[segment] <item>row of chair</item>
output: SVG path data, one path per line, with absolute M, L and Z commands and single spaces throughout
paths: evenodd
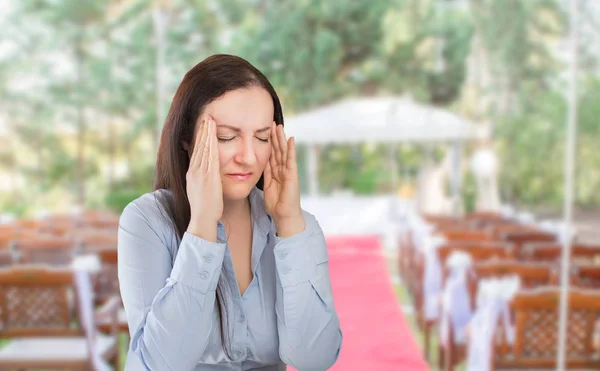
M 556 287 L 560 279 L 560 259 L 562 255 L 562 244 L 557 240 L 557 236 L 532 225 L 524 225 L 492 213 L 469 215 L 463 218 L 452 218 L 436 216 L 425 216 L 426 220 L 434 226 L 432 233 L 442 236 L 445 242 L 436 249 L 436 257 L 440 263 L 443 286 L 449 274 L 446 263 L 452 254 L 460 251 L 469 255 L 473 263 L 469 292 L 471 309 L 475 309 L 476 292 L 479 281 L 491 277 L 514 275 L 520 276 L 523 288 Z M 399 248 L 399 269 L 414 303 L 419 326 L 424 333 L 424 349 L 426 357 L 430 360 L 431 335 L 439 323 L 439 318 L 431 319 L 424 315 L 424 296 L 423 288 L 425 265 L 428 257 L 413 244 L 413 237 L 410 233 L 401 236 Z M 585 245 L 573 241 L 571 256 L 573 263 L 569 278 L 572 285 L 589 289 L 600 289 L 600 268 L 596 265 L 600 259 L 600 247 Z M 438 349 L 438 364 L 440 368 L 451 369 L 465 357 L 465 344 L 456 344 L 452 335 L 451 342 Z M 534 359 L 532 364 L 541 364 L 549 361 L 548 357 Z M 597 292 L 586 292 L 592 303 Z M 548 296 L 556 295 L 556 289 L 548 291 Z M 576 290 L 571 294 L 576 296 L 581 294 Z M 518 303 L 529 302 L 518 299 Z
M 118 216 L 105 212 L 88 211 L 78 215 L 51 215 L 37 219 L 19 219 L 0 226 L 0 338 L 8 343 L 0 350 L 0 369 L 69 369 L 84 370 L 97 369 L 95 353 L 101 360 L 120 370 L 119 333 L 129 333 L 119 293 L 117 266 L 117 238 Z M 90 272 L 91 293 L 82 289 L 77 277 L 77 260 L 92 255 L 98 264 Z M 91 321 L 86 320 L 82 306 L 84 298 L 89 298 L 93 316 Z

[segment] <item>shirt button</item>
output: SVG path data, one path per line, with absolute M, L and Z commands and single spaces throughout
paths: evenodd
M 203 271 L 202 273 L 201 271 L 200 277 L 205 280 L 206 279 L 208 278 L 209 274 L 207 271 Z
M 245 317 L 242 313 L 238 318 L 238 321 L 239 323 L 243 323 L 245 319 Z
M 284 252 L 280 253 L 279 258 L 281 259 L 285 259 L 287 257 L 288 253 L 287 251 L 282 251 Z
M 291 270 L 291 269 L 290 267 L 286 267 L 283 269 L 283 273 L 287 275 Z
M 210 263 L 212 261 L 213 257 L 212 255 L 206 255 L 208 256 L 204 256 L 204 260 L 206 263 Z

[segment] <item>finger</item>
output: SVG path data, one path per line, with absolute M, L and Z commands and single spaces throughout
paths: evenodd
M 264 187 L 266 187 L 271 183 L 272 175 L 272 170 L 270 162 L 271 161 L 267 162 L 263 175 L 263 181 Z
M 207 125 L 206 134 L 207 135 L 203 136 L 204 142 L 202 153 L 203 153 L 202 157 L 201 168 L 203 172 L 207 172 L 210 168 L 212 149 L 212 139 L 214 128 L 213 129 L 214 122 L 212 118 L 208 118 Z
M 209 117 L 206 117 L 202 129 L 201 135 L 199 140 L 196 144 L 196 149 L 194 149 L 198 152 L 197 167 L 201 167 L 205 157 L 205 153 L 206 153 L 208 149 L 206 145 L 207 144 L 208 130 L 209 124 L 208 126 Z
M 276 168 L 277 164 L 275 156 L 275 154 L 276 151 L 273 145 L 271 148 L 271 153 L 269 158 L 269 162 L 271 167 L 271 170 L 275 168 Z
M 220 170 L 219 163 L 219 152 L 218 147 L 217 130 L 216 121 L 212 120 L 212 124 L 210 140 L 210 148 L 209 146 L 210 154 L 210 160 L 209 169 L 219 175 Z
M 286 165 L 288 169 L 295 169 L 297 164 L 296 161 L 296 151 L 295 138 L 291 136 L 288 141 L 287 160 Z
M 283 128 L 283 125 L 278 125 L 277 127 L 278 141 L 280 145 L 281 149 L 281 155 L 282 163 L 281 161 L 282 166 L 287 167 L 287 153 L 288 149 L 287 142 Z
M 198 144 L 200 141 L 205 121 L 203 118 L 198 124 L 198 126 L 192 142 L 192 154 L 190 159 L 190 163 L 189 167 L 191 168 L 195 168 L 199 166 L 199 159 L 200 161 L 199 151 L 197 151 Z
M 271 136 L 274 152 L 272 155 L 273 157 L 274 155 L 276 164 L 282 164 L 281 152 L 277 131 L 277 126 L 274 122 L 273 124 Z

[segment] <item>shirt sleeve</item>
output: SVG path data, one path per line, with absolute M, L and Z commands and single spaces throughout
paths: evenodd
M 166 241 L 165 233 L 160 231 L 161 225 L 155 220 L 160 213 L 155 205 L 152 211 L 145 204 L 139 205 L 134 201 L 127 206 L 121 215 L 118 236 L 118 270 L 121 294 L 131 335 L 131 352 L 138 357 L 145 370 L 194 370 L 208 344 L 214 306 L 216 286 L 220 275 L 225 249 L 225 243 L 218 242 L 212 243 L 188 233 L 183 236 L 174 264 Z
M 329 272 L 327 246 L 324 235 L 314 216 L 303 211 L 306 227 L 304 231 L 293 236 L 285 238 L 275 237 L 275 245 L 274 249 L 277 273 L 277 287 L 276 310 L 278 326 L 280 357 L 285 363 L 299 370 L 325 370 L 333 366 L 337 359 L 341 348 L 342 336 L 339 319 L 334 306 Z

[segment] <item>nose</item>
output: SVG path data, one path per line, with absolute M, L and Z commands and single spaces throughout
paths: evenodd
M 236 152 L 235 161 L 240 164 L 248 167 L 253 166 L 256 162 L 256 152 L 254 146 L 253 139 L 245 139 L 240 142 L 239 147 Z

